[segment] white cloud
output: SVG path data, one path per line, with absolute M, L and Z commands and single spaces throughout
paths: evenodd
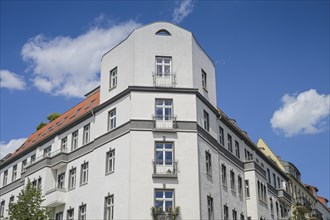
M 104 21 L 104 15 L 96 19 L 94 27 L 88 31 L 76 37 L 62 36 L 58 36 L 54 38 L 47 38 L 42 35 L 39 35 L 29 40 L 23 47 L 21 53 L 23 58 L 28 64 L 33 75 L 32 80 L 33 84 L 41 91 L 55 95 L 61 95 L 71 97 L 81 97 L 87 92 L 99 85 L 100 60 L 103 54 L 112 48 L 125 38 L 132 30 L 141 25 L 133 21 L 128 21 L 124 23 L 115 24 L 110 22 L 106 23 L 108 27 L 101 27 L 100 22 Z
M 0 73 L 0 87 L 3 88 L 13 89 L 20 90 L 24 90 L 26 85 L 22 78 L 16 74 L 7 70 L 2 70 L 1 68 Z
M 295 135 L 302 134 L 312 134 L 324 131 L 327 120 L 330 114 L 330 94 L 318 94 L 315 89 L 311 89 L 311 90 L 303 92 L 297 95 L 293 95 L 293 96 L 286 94 L 282 97 L 283 106 L 274 112 L 273 116 L 271 120 L 271 125 L 273 129 L 283 132 L 286 137 L 291 137 Z
M 194 6 L 194 4 L 192 0 L 181 0 L 180 3 L 174 10 L 172 16 L 172 22 L 177 23 L 178 23 L 182 22 L 184 18 L 188 16 L 193 10 Z
M 27 138 L 22 138 L 18 139 L 13 139 L 11 140 L 7 143 L 1 142 L 0 145 L 0 159 L 1 159 L 5 156 L 10 153 L 12 153 L 22 145 L 26 139 Z

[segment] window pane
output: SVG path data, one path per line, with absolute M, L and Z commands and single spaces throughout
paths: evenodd
M 166 143 L 165 146 L 166 149 L 172 149 L 172 144 L 170 143 Z
M 172 104 L 172 100 L 165 100 L 165 105 L 167 106 L 171 106 Z
M 166 211 L 170 208 L 168 207 L 172 207 L 172 203 L 173 205 L 172 201 L 166 201 L 165 204 Z
M 156 143 L 156 148 L 158 149 L 162 149 L 163 148 L 163 144 L 159 143 Z
M 172 198 L 173 196 L 173 192 L 171 191 L 165 191 L 165 198 Z
M 156 198 L 163 198 L 163 192 L 161 191 L 156 191 Z
M 155 205 L 157 208 L 160 207 L 162 208 L 163 206 L 163 201 L 156 201 Z
M 158 151 L 157 153 L 156 151 L 156 156 L 157 164 L 162 164 L 163 162 L 163 152 L 162 151 Z
M 172 152 L 165 152 L 165 155 L 166 165 L 171 165 L 172 163 Z
M 171 59 L 172 58 L 165 58 L 164 61 L 166 63 L 170 63 Z

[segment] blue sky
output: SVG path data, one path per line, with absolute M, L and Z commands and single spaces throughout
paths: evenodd
M 301 171 L 303 181 L 319 188 L 319 194 L 329 198 L 329 114 L 330 110 L 329 77 L 329 1 L 314 1 L 125 1 L 1 1 L 1 80 L 0 135 L 2 156 L 19 144 L 34 131 L 36 126 L 52 112 L 63 112 L 81 101 L 81 96 L 98 84 L 100 56 L 125 37 L 133 28 L 156 21 L 171 21 L 192 32 L 216 65 L 218 105 L 231 117 L 235 118 L 240 127 L 247 131 L 252 140 L 256 142 L 260 136 L 283 159 L 293 162 Z

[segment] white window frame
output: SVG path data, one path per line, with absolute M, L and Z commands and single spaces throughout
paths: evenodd
M 1 186 L 6 186 L 8 182 L 8 170 L 6 170 L 5 172 L 4 170 L 3 181 L 3 185 Z
M 157 76 L 170 76 L 168 75 L 172 74 L 172 57 L 162 56 L 156 56 L 155 61 L 155 72 Z M 166 68 L 167 70 L 169 66 L 169 71 L 166 71 Z M 170 60 L 169 61 L 169 62 L 166 61 Z M 159 66 L 160 68 L 160 69 L 158 68 Z
M 73 151 L 77 149 L 78 147 L 79 134 L 79 130 L 77 130 L 73 132 L 72 135 L 71 147 L 71 151 Z
M 232 154 L 233 150 L 232 136 L 228 133 L 227 135 L 228 147 L 228 152 L 229 150 Z
M 202 85 L 203 89 L 207 91 L 207 74 L 203 69 L 201 70 L 202 74 Z
M 110 195 L 106 197 L 105 197 L 104 214 L 104 219 L 107 220 L 113 220 L 114 218 L 114 195 Z
M 108 131 L 112 130 L 112 129 L 116 128 L 116 108 L 113 109 L 108 112 Z
M 57 177 L 57 189 L 64 189 L 65 187 L 65 173 L 60 173 Z
M 241 176 L 239 174 L 237 178 L 238 186 L 238 192 L 239 196 L 242 196 L 243 194 L 243 181 Z
M 74 168 L 70 169 L 69 172 L 69 182 L 68 186 L 69 190 L 74 189 L 75 189 L 76 185 L 77 174 L 77 170 L 75 166 Z
M 16 180 L 17 178 L 17 164 L 13 166 L 12 175 L 12 182 Z
M 109 174 L 114 172 L 115 170 L 115 149 L 111 150 L 106 153 L 106 174 Z
M 110 69 L 109 80 L 109 89 L 115 88 L 117 85 L 117 78 L 118 68 L 116 67 L 114 68 L 111 70 Z
M 228 220 L 229 218 L 229 209 L 227 205 L 224 205 L 224 220 Z
M 220 125 L 219 127 L 219 142 L 223 147 L 224 145 L 224 130 Z
M 83 131 L 83 143 L 84 145 L 89 143 L 90 141 L 90 124 L 88 124 L 84 126 Z
M 207 131 L 209 131 L 210 124 L 209 123 L 209 115 L 207 111 L 203 110 L 203 128 Z
M 240 158 L 240 148 L 239 143 L 236 139 L 235 142 L 235 154 L 237 158 Z
M 231 185 L 230 183 L 231 187 L 231 191 L 236 192 L 236 189 L 235 184 L 236 186 L 235 179 L 235 173 L 232 169 L 230 172 L 230 181 Z
M 84 204 L 80 206 L 79 207 L 79 216 L 78 214 L 79 218 L 77 219 L 82 220 L 86 220 L 87 218 L 86 219 L 87 206 L 88 205 Z
M 208 216 L 208 220 L 214 220 L 214 213 L 213 198 L 211 196 L 207 196 L 207 208 Z
M 171 99 L 156 99 L 155 102 L 155 114 L 156 120 L 158 120 L 167 121 L 172 120 L 173 116 L 173 100 Z M 158 110 L 162 111 L 161 112 L 161 114 L 157 114 Z M 170 110 L 170 114 L 167 114 L 167 110 Z
M 27 163 L 27 159 L 24 159 L 22 162 L 21 172 L 25 172 L 26 170 Z
M 89 164 L 90 163 L 86 162 L 82 164 L 81 167 L 81 174 L 80 181 L 80 185 L 83 185 L 88 183 L 88 176 L 89 168 Z
M 166 212 L 169 210 L 166 210 L 166 202 L 172 202 L 172 210 L 175 206 L 174 205 L 174 190 L 172 189 L 156 189 L 155 192 L 155 206 L 157 209 L 156 203 L 158 202 L 162 202 L 162 210 Z M 166 192 L 172 192 L 172 197 L 170 198 L 166 198 Z M 157 197 L 157 192 L 162 192 L 162 197 Z
M 66 152 L 67 150 L 67 137 L 65 137 L 61 139 L 61 150 L 62 152 Z
M 67 220 L 74 220 L 74 208 L 70 208 L 72 209 L 68 209 L 67 212 Z
M 211 153 L 207 151 L 205 151 L 205 155 L 206 169 L 206 174 L 213 176 L 212 175 L 212 162 Z
M 225 186 L 227 186 L 227 169 L 225 164 L 222 164 L 221 167 L 221 174 L 222 184 Z
M 45 148 L 43 154 L 44 157 L 51 157 L 51 152 L 52 148 L 53 147 L 49 146 Z
M 35 162 L 36 160 L 36 154 L 32 155 L 30 159 L 31 163 L 31 164 Z
M 3 217 L 4 216 L 5 206 L 5 200 L 2 200 L 0 204 L 0 217 Z

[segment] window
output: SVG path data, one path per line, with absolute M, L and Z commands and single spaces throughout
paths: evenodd
M 275 189 L 277 187 L 276 184 L 276 177 L 274 173 L 273 174 L 273 182 Z
M 253 154 L 251 153 L 246 149 L 245 150 L 245 159 L 246 161 L 250 161 L 253 160 Z
M 37 180 L 35 178 L 32 182 L 32 186 L 36 188 L 37 186 Z
M 213 202 L 213 198 L 211 196 L 207 196 L 207 204 L 208 216 L 208 220 L 213 220 L 214 218 L 214 213 Z
M 237 211 L 236 210 L 232 210 L 232 218 L 233 220 L 237 220 Z
M 245 180 L 245 185 L 246 193 L 246 197 L 249 198 L 250 196 L 250 191 L 249 184 L 249 180 Z
M 268 182 L 271 183 L 271 177 L 269 168 L 267 168 L 267 170 Z
M 35 162 L 36 158 L 36 155 L 35 154 L 31 156 L 31 164 Z
M 55 218 L 55 220 L 63 220 L 63 212 L 58 212 L 60 213 L 56 213 Z
M 64 189 L 64 183 L 65 173 L 62 173 L 58 175 L 57 182 L 57 188 L 60 189 Z
M 232 138 L 230 134 L 227 134 L 228 146 L 228 150 L 231 152 L 233 152 L 232 145 Z
M 173 208 L 174 206 L 174 191 L 172 190 L 166 190 L 162 189 L 160 190 L 155 190 L 155 207 L 158 208 L 162 208 L 162 210 L 167 212 L 169 208 Z
M 112 129 L 116 128 L 116 109 L 112 109 L 114 110 L 109 111 L 108 116 L 108 131 L 112 130 Z
M 39 189 L 41 189 L 42 182 L 42 178 L 40 176 L 38 180 L 37 187 Z
M 224 205 L 224 220 L 228 220 L 229 216 L 229 212 L 228 207 L 227 205 Z
M 278 219 L 279 217 L 279 207 L 278 202 L 274 203 L 276 204 L 276 215 Z
M 83 144 L 86 144 L 90 142 L 90 124 L 89 124 L 85 126 L 84 125 L 83 132 Z
M 7 185 L 8 175 L 8 170 L 6 170 L 5 172 L 4 170 L 3 182 L 3 186 Z
M 203 118 L 204 120 L 203 119 L 204 124 L 202 125 L 204 125 L 204 129 L 208 131 L 209 131 L 209 114 L 204 110 Z
M 74 209 L 72 208 L 70 209 L 68 209 L 67 212 L 67 220 L 74 220 Z
M 170 32 L 164 29 L 162 29 L 158 30 L 155 34 L 157 35 L 164 36 L 171 36 Z
M 79 215 L 78 219 L 81 220 L 86 220 L 87 219 L 86 216 L 86 204 L 79 206 Z
M 15 165 L 13 166 L 12 175 L 12 181 L 15 181 L 17 178 L 17 165 Z
M 233 170 L 230 171 L 230 175 L 231 189 L 232 191 L 236 191 L 235 186 L 235 174 Z
M 156 142 L 155 145 L 155 165 L 156 163 L 155 172 L 158 174 L 169 174 L 175 172 L 174 167 L 174 160 L 173 147 L 173 143 L 165 142 Z
M 281 188 L 281 182 L 279 177 L 277 177 L 277 187 L 280 188 Z
M 78 130 L 72 133 L 72 138 L 71 151 L 72 151 L 78 148 Z
M 112 151 L 107 152 L 106 157 L 106 174 L 113 172 L 114 172 L 115 164 L 115 150 L 110 150 Z
M 5 202 L 6 201 L 2 200 L 0 206 L 0 217 L 3 217 L 4 216 L 5 206 Z
M 67 150 L 67 137 L 66 137 L 62 139 L 61 142 L 61 150 L 62 152 L 66 152 Z
M 155 104 L 155 114 L 156 120 L 161 120 L 165 121 L 168 120 L 172 120 L 173 114 L 173 101 L 170 99 L 156 99 Z
M 271 215 L 274 215 L 274 210 L 272 198 L 270 198 L 270 203 Z
M 14 202 L 14 198 L 16 197 L 12 196 L 11 196 L 9 200 L 9 205 L 13 203 Z
M 240 220 L 244 220 L 244 214 L 240 214 Z
M 236 157 L 240 158 L 240 151 L 239 142 L 237 141 L 235 141 L 235 153 Z
M 43 156 L 46 157 L 50 157 L 51 155 L 51 146 L 50 146 L 44 149 L 44 151 Z
M 222 127 L 219 127 L 219 143 L 222 145 L 224 145 L 224 131 Z
M 243 188 L 242 184 L 242 180 L 241 176 L 238 176 L 238 193 L 241 197 L 242 195 Z
M 156 57 L 156 75 L 159 76 L 166 76 L 170 75 L 172 71 L 171 70 L 171 64 L 172 58 L 170 57 Z
M 109 87 L 110 89 L 113 88 L 117 86 L 117 67 L 116 67 L 110 71 L 110 75 L 109 79 L 110 77 L 109 83 Z
M 224 186 L 227 186 L 227 178 L 226 171 L 226 167 L 223 163 L 221 166 L 222 178 L 222 182 Z
M 26 171 L 27 159 L 26 159 L 22 161 L 22 167 L 21 172 L 25 172 Z
M 81 186 L 83 184 L 87 184 L 88 180 L 88 162 L 85 162 L 85 163 L 81 165 L 81 175 L 80 182 Z
M 205 153 L 206 169 L 206 173 L 210 175 L 212 175 L 212 164 L 211 155 L 210 153 L 206 151 Z
M 74 189 L 76 185 L 76 168 L 72 168 L 69 172 L 69 183 L 68 188 L 70 189 Z
M 207 76 L 206 72 L 202 69 L 202 85 L 203 89 L 207 90 Z
M 113 220 L 114 218 L 114 196 L 112 195 L 105 197 L 105 218 L 103 219 L 108 220 Z

